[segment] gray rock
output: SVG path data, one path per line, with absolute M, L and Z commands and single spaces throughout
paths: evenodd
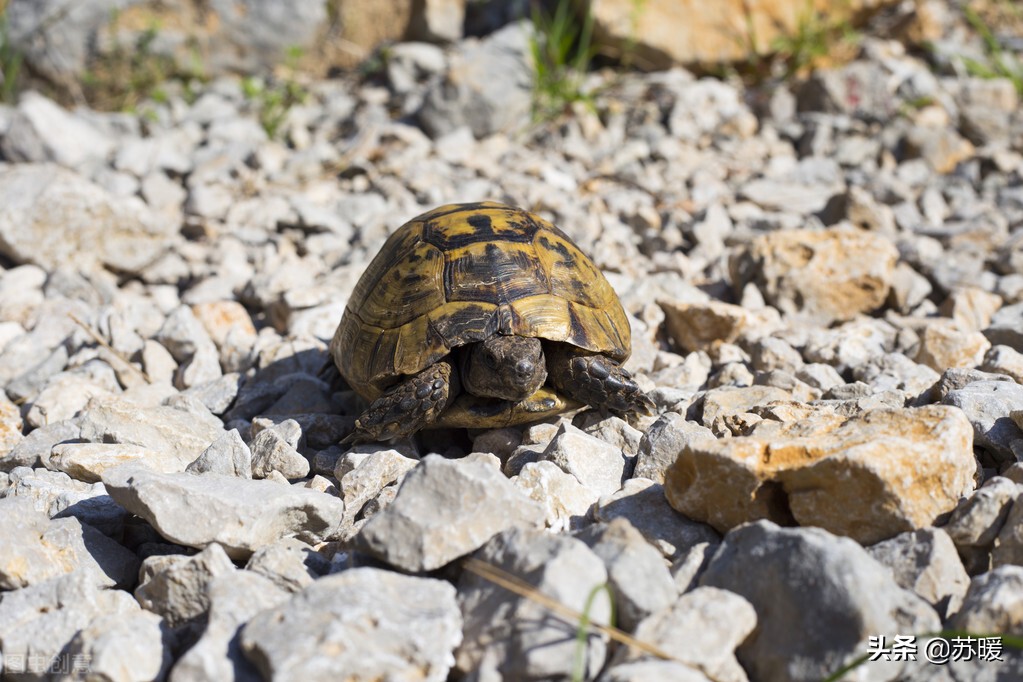
M 518 474 L 511 479 L 514 484 L 520 488 L 533 500 L 541 505 L 545 512 L 545 526 L 555 532 L 580 529 L 588 524 L 592 515 L 592 510 L 600 496 L 596 491 L 583 485 L 576 477 L 566 472 L 550 461 L 534 461 L 524 464 Z
M 102 483 L 88 484 L 73 480 L 64 473 L 38 469 L 33 470 L 26 467 L 12 469 L 9 475 L 7 488 L 0 493 L 0 497 L 26 498 L 31 500 L 36 510 L 43 512 L 52 518 L 64 518 L 73 517 L 111 537 L 118 537 L 129 513 L 109 497 Z
M 343 515 L 343 501 L 324 493 L 263 481 L 249 480 L 209 473 L 200 475 L 188 473 L 162 474 L 132 467 L 121 467 L 105 472 L 104 483 L 111 497 L 131 512 L 147 520 L 165 538 L 176 543 L 201 549 L 213 543 L 220 544 L 233 559 L 248 558 L 254 551 L 283 537 L 296 536 L 316 543 L 337 530 Z
M 971 582 L 960 609 L 951 620 L 949 624 L 953 629 L 974 633 L 997 633 L 1009 635 L 1023 635 L 1023 566 L 1007 565 L 992 570 L 974 578 Z
M 159 556 L 150 557 L 144 562 L 140 574 L 147 576 L 134 592 L 136 599 L 143 608 L 161 616 L 171 628 L 177 628 L 202 616 L 208 609 L 207 585 L 216 577 L 236 569 L 222 547 L 212 543 L 201 552 L 191 557 L 175 556 L 171 557 Z
M 10 590 L 22 588 L 68 573 L 81 573 L 98 587 L 129 587 L 134 583 L 138 568 L 138 561 L 134 554 L 92 527 L 84 524 L 74 517 L 50 519 L 46 513 L 35 510 L 32 499 L 24 497 L 7 497 L 0 500 L 0 515 L 4 520 L 5 543 L 0 544 L 0 589 Z
M 1023 492 L 1023 488 L 1007 478 L 995 475 L 971 495 L 961 501 L 951 515 L 944 529 L 958 547 L 990 548 L 1004 525 L 1014 500 Z
M 665 471 L 672 465 L 688 444 L 697 440 L 714 438 L 713 432 L 705 426 L 686 420 L 684 416 L 670 411 L 661 415 L 646 431 L 641 439 L 633 477 L 638 478 L 646 478 L 663 484 Z
M 722 682 L 744 682 L 748 679 L 735 654 L 736 649 L 757 626 L 757 614 L 749 601 L 732 592 L 712 587 L 700 587 L 671 602 L 668 606 L 646 617 L 635 630 L 635 637 L 671 655 L 673 659 L 701 672 L 710 679 Z M 615 666 L 638 660 L 656 660 L 652 656 L 627 647 L 623 647 L 613 661 Z
M 244 478 L 252 478 L 252 454 L 240 435 L 237 429 L 231 429 L 220 436 L 205 449 L 200 456 L 188 465 L 185 470 L 192 473 L 213 473 Z
M 438 455 L 428 455 L 417 467 L 407 474 L 394 501 L 383 511 L 373 516 L 361 529 L 357 539 L 366 550 L 393 565 L 407 571 L 433 570 L 477 549 L 497 533 L 515 527 L 536 528 L 543 522 L 543 510 L 491 465 L 480 461 L 448 460 Z M 459 528 L 459 533 L 451 533 L 451 528 Z
M 1016 303 L 1002 308 L 993 314 L 990 325 L 982 331 L 992 345 L 1003 345 L 1011 347 L 1016 351 L 1023 353 L 1023 303 Z
M 942 373 L 940 379 L 928 391 L 923 397 L 929 402 L 941 402 L 950 392 L 964 388 L 970 384 L 978 382 L 995 381 L 1008 381 L 1012 379 L 1002 375 L 976 369 L 964 368 L 948 368 Z
M 356 568 L 320 579 L 285 602 L 255 616 L 241 631 L 241 644 L 245 654 L 267 679 L 311 679 L 342 677 L 353 679 L 419 679 L 440 682 L 446 680 L 453 661 L 452 652 L 462 639 L 462 622 L 453 586 L 441 580 L 408 576 L 373 568 Z
M 171 652 L 173 638 L 169 629 L 158 615 L 144 610 L 132 613 L 103 615 L 95 619 L 75 635 L 62 655 L 72 662 L 80 658 L 87 662 L 89 677 L 117 682 L 139 682 L 161 679 L 169 668 L 172 659 Z M 69 680 L 82 679 L 76 675 L 70 674 L 62 676 L 53 676 L 53 680 Z
M 663 485 L 648 479 L 633 478 L 626 482 L 621 491 L 600 499 L 594 515 L 597 521 L 609 522 L 618 517 L 624 517 L 669 559 L 673 559 L 697 544 L 708 542 L 716 544 L 721 539 L 710 526 L 689 519 L 672 508 L 665 498 Z
M 38 467 L 48 460 L 51 449 L 55 444 L 79 438 L 80 432 L 80 427 L 75 420 L 66 420 L 56 422 L 34 429 L 0 457 L 0 471 L 10 471 L 17 467 Z
M 200 638 L 177 662 L 171 672 L 170 682 L 189 682 L 193 680 L 223 680 L 227 682 L 256 681 L 260 677 L 254 665 L 243 656 L 240 641 L 240 628 L 254 616 L 260 612 L 278 605 L 288 597 L 288 593 L 266 578 L 249 571 L 243 570 L 220 574 L 208 582 L 205 593 L 209 603 L 207 623 Z
M 948 393 L 941 402 L 961 408 L 973 425 L 975 444 L 988 450 L 999 460 L 1015 461 L 1013 450 L 1023 448 L 1023 430 L 1013 422 L 1010 416 L 1011 411 L 1023 404 L 1023 385 L 1005 381 L 978 381 Z
M 388 80 L 393 91 L 399 94 L 405 94 L 411 92 L 417 84 L 432 76 L 443 73 L 447 65 L 445 53 L 441 47 L 427 43 L 407 41 L 393 45 L 387 60 L 386 69 Z
M 468 675 L 495 665 L 502 679 L 537 680 L 567 678 L 571 673 L 576 655 L 576 624 L 554 616 L 543 606 L 532 600 L 510 594 L 502 588 L 472 572 L 464 571 L 458 585 L 459 600 L 464 620 L 465 639 L 455 653 L 457 670 Z M 604 563 L 583 543 L 573 538 L 514 528 L 496 535 L 472 557 L 525 580 L 540 593 L 579 613 L 585 612 L 591 592 L 608 580 Z M 588 638 L 584 662 L 588 678 L 603 666 L 607 650 L 603 636 L 592 634 Z M 607 623 L 610 616 L 609 600 L 598 594 L 587 611 L 592 623 Z
M 98 588 L 87 574 L 75 572 L 17 590 L 5 593 L 0 603 L 0 648 L 4 655 L 4 676 L 11 679 L 46 679 L 46 673 L 53 666 L 62 664 L 57 658 L 76 634 L 98 618 L 113 616 L 125 617 L 140 611 L 139 606 L 129 593 L 119 590 Z
M 940 620 L 928 604 L 913 593 L 899 587 L 888 570 L 875 561 L 855 541 L 837 537 L 817 528 L 781 528 L 765 520 L 743 525 L 728 534 L 700 580 L 700 585 L 724 588 L 745 597 L 757 610 L 758 630 L 740 647 L 739 656 L 753 677 L 767 679 L 820 680 L 860 654 L 870 637 L 908 632 L 934 632 L 940 629 Z M 894 664 L 885 660 L 880 679 L 893 679 L 898 673 Z M 797 639 L 789 636 L 794 630 L 805 634 Z M 749 571 L 751 560 L 756 562 L 757 571 Z M 865 670 L 876 668 L 867 663 Z
M 209 420 L 197 419 L 196 414 L 166 406 L 142 407 L 124 400 L 98 400 L 91 402 L 78 418 L 81 440 L 91 443 L 117 443 L 134 445 L 161 452 L 167 457 L 183 462 L 182 469 L 197 458 L 211 443 L 222 435 L 222 427 L 214 417 Z
M 310 462 L 303 456 L 282 436 L 281 431 L 275 427 L 265 429 L 256 434 L 250 444 L 252 459 L 252 477 L 257 478 L 266 478 L 272 471 L 276 471 L 288 479 L 301 479 L 310 473 Z
M 672 565 L 671 572 L 678 593 L 683 594 L 697 587 L 698 581 L 718 547 L 719 543 L 704 542 L 693 546 L 675 560 Z
M 359 457 L 359 461 L 353 465 L 352 453 L 341 458 L 333 472 L 339 483 L 341 496 L 345 502 L 346 514 L 346 522 L 353 522 L 366 503 L 375 497 L 385 487 L 402 480 L 406 474 L 418 464 L 418 460 L 405 456 L 393 449 L 383 449 Z
M 1008 346 L 998 345 L 988 350 L 980 369 L 986 372 L 1002 374 L 1008 376 L 1018 383 L 1023 384 L 1023 354 Z
M 84 168 L 91 164 L 103 162 L 114 146 L 114 142 L 101 131 L 82 118 L 74 115 L 40 94 L 30 91 L 21 95 L 7 134 L 0 138 L 0 149 L 8 161 L 35 163 L 53 162 L 69 168 Z
M 69 263 L 84 268 L 102 266 L 118 272 L 137 275 L 170 247 L 173 232 L 151 215 L 142 203 L 136 200 L 115 198 L 100 187 L 63 168 L 49 164 L 18 164 L 0 171 L 0 253 L 19 263 L 34 263 L 50 270 Z
M 468 125 L 477 138 L 517 128 L 527 123 L 531 105 L 532 69 L 528 59 L 531 22 L 519 22 L 505 27 L 478 42 L 469 41 L 462 44 L 450 58 L 450 66 L 445 78 L 427 93 L 419 118 L 424 129 L 433 137 L 439 137 L 463 125 Z M 503 74 L 499 82 L 492 77 L 494 73 Z
M 131 444 L 81 443 L 66 443 L 53 446 L 49 459 L 49 465 L 53 468 L 67 473 L 77 480 L 91 483 L 101 481 L 104 470 L 126 464 L 132 464 L 145 467 L 163 473 L 171 473 L 184 471 L 188 464 L 180 451 L 164 450 L 155 450 Z
M 542 455 L 542 460 L 552 462 L 568 473 L 574 475 L 583 485 L 592 489 L 599 495 L 608 495 L 617 492 L 621 487 L 623 481 L 625 462 L 622 450 L 584 432 L 569 424 L 562 424 Z
M 329 573 L 331 562 L 308 545 L 294 538 L 286 538 L 257 550 L 246 564 L 246 570 L 265 577 L 282 590 L 293 593 L 299 592 L 318 578 Z
M 582 412 L 586 417 L 573 424 L 588 434 L 623 451 L 628 456 L 634 456 L 638 451 L 643 432 L 635 428 L 619 417 L 611 416 L 605 417 L 596 412 Z
M 183 391 L 183 395 L 197 399 L 214 415 L 222 415 L 229 409 L 234 402 L 240 389 L 240 385 L 243 380 L 237 372 L 231 372 L 205 382 L 191 385 L 187 390 Z
M 911 590 L 931 604 L 942 617 L 956 612 L 969 585 L 969 577 L 956 551 L 956 547 L 944 529 L 925 528 L 914 531 L 903 533 L 867 548 L 868 553 L 875 559 L 892 570 L 895 580 L 900 587 Z
M 608 583 L 615 600 L 616 626 L 632 633 L 640 621 L 652 614 L 670 606 L 677 598 L 676 588 L 663 555 L 644 538 L 626 519 L 618 518 L 605 525 L 592 526 L 576 536 L 588 545 L 593 552 L 604 562 L 608 575 Z
M 1023 566 L 1023 491 L 1015 499 L 996 540 L 992 554 L 992 564 L 996 567 L 1004 565 L 1016 565 Z

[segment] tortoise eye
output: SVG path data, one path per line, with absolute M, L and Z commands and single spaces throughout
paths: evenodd
M 497 365 L 497 361 L 496 357 L 492 354 L 488 352 L 484 351 L 482 354 L 484 364 L 490 369 L 496 369 Z

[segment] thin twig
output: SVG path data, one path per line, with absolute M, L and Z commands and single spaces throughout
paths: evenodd
M 537 603 L 570 622 L 582 622 L 584 618 L 583 614 L 540 592 L 536 588 L 520 578 L 488 563 L 474 558 L 466 558 L 463 566 L 471 572 L 522 597 Z M 625 632 L 616 628 L 598 623 L 590 622 L 586 625 L 591 629 L 606 635 L 611 639 L 627 646 L 666 660 L 679 660 L 653 645 L 639 640 Z
M 66 314 L 85 331 L 101 346 L 107 350 L 117 359 L 130 369 L 140 375 L 148 384 L 154 383 L 147 373 L 127 359 L 118 351 L 111 346 L 97 331 L 74 314 L 70 312 Z

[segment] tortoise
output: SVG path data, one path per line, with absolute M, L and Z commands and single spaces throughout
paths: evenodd
M 653 412 L 653 404 L 622 365 L 631 352 L 631 329 L 619 299 L 601 272 L 560 229 L 540 217 L 519 208 L 491 201 L 442 206 L 410 220 L 391 235 L 356 284 L 330 345 L 333 360 L 346 382 L 371 405 L 356 419 L 354 431 L 342 443 L 382 440 L 408 435 L 427 427 L 493 428 L 533 421 L 587 404 L 621 414 Z

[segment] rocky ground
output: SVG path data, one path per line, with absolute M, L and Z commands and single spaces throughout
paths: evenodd
M 925 59 L 891 40 L 864 38 L 855 62 L 759 91 L 682 71 L 591 74 L 592 102 L 551 123 L 532 124 L 528 24 L 513 25 L 445 48 L 423 43 L 396 44 L 378 73 L 313 82 L 270 139 L 259 118 L 266 104 L 233 78 L 214 80 L 193 93 L 180 89 L 129 114 L 66 109 L 30 91 L 0 113 L 0 524 L 0 644 L 4 679 L 198 680 L 266 679 L 679 680 L 818 680 L 873 650 L 879 657 L 844 676 L 864 680 L 1019 680 L 1023 674 L 1020 652 L 985 639 L 953 651 L 948 665 L 929 664 L 923 635 L 944 630 L 1023 636 L 1023 119 L 1013 81 L 970 76 L 950 54 L 982 49 L 979 39 L 953 35 Z M 528 427 L 476 432 L 437 431 L 400 443 L 339 447 L 362 406 L 352 391 L 337 391 L 318 373 L 354 282 L 392 229 L 434 205 L 486 198 L 520 205 L 553 220 L 604 268 L 633 321 L 633 353 L 627 365 L 657 404 L 658 414 L 630 422 L 588 410 Z M 613 625 L 645 644 L 633 648 L 594 630 L 578 644 L 579 611 L 598 623 L 612 623 L 604 583 L 613 597 Z M 484 564 L 520 578 L 548 599 L 511 592 Z M 894 643 L 897 636 L 920 636 L 913 661 Z

